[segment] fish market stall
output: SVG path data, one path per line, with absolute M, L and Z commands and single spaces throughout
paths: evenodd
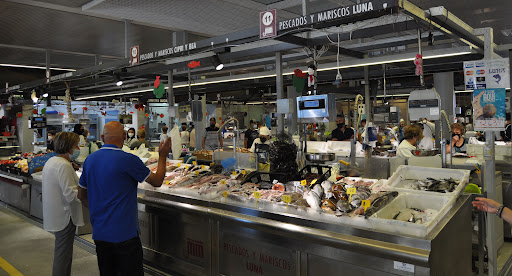
M 433 169 L 434 178 L 411 178 L 418 173 L 414 167 L 401 168 L 388 180 L 340 177 L 329 167 L 319 165 L 306 167 L 297 173 L 297 179 L 286 179 L 276 172 L 262 173 L 247 169 L 227 171 L 218 165 L 211 166 L 182 164 L 178 161 L 169 161 L 163 187 L 155 188 L 146 183 L 139 184 L 139 218 L 145 261 L 164 270 L 189 275 L 314 275 L 344 272 L 362 275 L 466 275 L 471 273 L 471 210 L 469 197 L 459 194 L 468 181 L 469 172 L 457 170 Z M 403 179 L 409 180 L 404 185 L 399 186 Z

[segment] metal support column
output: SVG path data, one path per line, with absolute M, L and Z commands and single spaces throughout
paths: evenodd
M 95 59 L 94 63 L 95 65 L 99 65 L 102 64 L 101 55 L 97 55 L 99 54 L 95 55 Z M 94 79 L 99 79 L 99 74 L 96 74 L 94 77 Z M 94 84 L 97 85 L 97 83 Z
M 277 99 L 283 99 L 283 88 L 284 90 L 283 83 L 282 60 L 282 53 L 280 52 L 276 52 L 276 87 Z M 284 132 L 284 115 L 282 114 L 278 114 L 277 123 L 277 133 L 281 133 Z
M 370 67 L 366 66 L 364 68 L 364 79 L 365 83 L 364 87 L 365 93 L 364 99 L 365 109 L 366 118 L 367 122 L 370 122 L 372 118 L 371 113 L 371 104 L 370 89 L 369 72 L 369 68 Z
M 45 70 L 46 75 L 47 76 L 45 76 L 47 80 L 46 83 L 49 83 L 49 80 L 51 76 L 51 69 L 50 71 L 51 63 L 51 59 L 50 61 L 51 55 L 51 50 L 46 49 L 45 52 L 45 62 L 46 72 Z
M 497 197 L 495 178 L 495 135 L 493 131 L 485 131 L 485 138 L 486 141 L 484 149 L 484 186 L 487 193 L 487 197 L 496 201 Z M 498 252 L 497 243 L 496 222 L 498 218 L 492 215 L 487 217 L 487 231 L 488 263 L 488 275 L 497 275 L 498 270 L 497 267 L 497 250 Z M 475 35 L 484 35 L 484 59 L 488 60 L 493 58 L 493 32 L 492 28 L 475 29 Z
M 455 96 L 454 89 L 454 77 L 453 72 L 444 72 L 442 73 L 434 73 L 434 86 L 437 92 L 439 93 L 441 101 L 441 110 L 445 111 L 450 121 L 450 124 L 453 123 L 454 111 L 454 100 Z M 449 133 L 449 129 L 446 123 L 444 118 L 441 117 L 441 121 L 443 137 L 440 138 L 446 140 L 451 141 L 451 134 Z M 439 134 L 440 129 L 436 123 L 436 134 Z M 438 144 L 435 145 L 438 146 Z
M 286 124 L 288 128 L 288 134 L 293 135 L 297 132 L 298 135 L 298 116 L 297 111 L 296 104 L 292 104 L 293 107 L 291 112 L 288 116 L 287 121 L 286 119 Z M 295 101 L 298 96 L 301 96 L 296 92 L 296 88 L 293 86 L 287 86 L 287 98 L 292 100 Z
M 302 15 L 304 16 L 308 15 L 309 7 L 309 0 L 302 0 Z
M 124 44 L 125 50 L 125 58 L 128 58 L 130 53 L 129 52 L 130 47 L 132 47 L 129 44 L 129 37 L 130 21 L 125 19 L 124 21 L 125 25 L 124 31 L 125 46 Z
M 167 74 L 168 76 L 168 87 L 167 94 L 168 110 L 168 114 L 171 114 L 173 109 L 174 109 L 174 99 L 173 80 L 173 71 L 171 70 L 169 70 Z M 174 117 L 169 116 L 169 121 L 168 126 L 169 124 L 169 129 L 172 129 L 174 125 Z

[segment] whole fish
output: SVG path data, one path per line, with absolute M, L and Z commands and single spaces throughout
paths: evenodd
M 371 205 L 366 211 L 365 214 L 365 218 L 368 218 L 390 202 L 395 198 L 398 196 L 398 192 L 394 191 L 390 192 L 380 192 L 383 193 L 376 198 L 376 199 L 372 200 Z

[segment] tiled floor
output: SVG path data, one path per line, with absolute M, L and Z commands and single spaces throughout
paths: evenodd
M 0 276 L 19 276 L 19 274 L 9 274 L 2 267 L 2 259 L 24 276 L 37 275 L 52 275 L 53 252 L 54 246 L 54 235 L 44 230 L 40 224 L 31 220 L 0 204 Z M 99 275 L 99 271 L 97 265 L 97 259 L 94 253 L 94 249 L 75 239 L 75 243 L 73 253 L 72 276 L 83 276 Z M 93 243 L 91 234 L 79 236 L 86 242 Z M 152 274 L 145 273 L 145 275 L 170 275 L 151 268 Z
M 23 275 L 52 275 L 52 269 L 54 242 L 54 236 L 42 229 L 24 220 L 13 214 L 10 210 L 0 207 L 0 256 Z M 73 255 L 72 274 L 77 276 L 82 275 L 99 275 L 97 264 L 97 259 L 95 255 L 75 245 Z M 5 270 L 0 268 L 0 276 L 9 275 Z

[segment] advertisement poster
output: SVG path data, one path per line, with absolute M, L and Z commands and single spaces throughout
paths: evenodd
M 506 57 L 505 59 L 500 59 L 484 60 L 464 62 L 465 88 L 468 90 L 495 88 L 510 88 L 510 74 L 509 61 Z
M 478 89 L 473 91 L 473 108 L 474 130 L 477 131 L 483 131 L 487 130 L 494 131 L 503 131 L 505 127 L 505 116 L 506 108 L 505 97 L 506 89 L 502 88 L 495 89 Z

